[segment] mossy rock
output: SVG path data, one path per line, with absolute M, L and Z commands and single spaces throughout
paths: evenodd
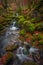
M 25 62 L 21 65 L 39 65 L 37 63 L 29 61 Z
M 5 50 L 8 51 L 12 51 L 16 49 L 17 47 L 17 45 L 10 45 L 6 47 Z

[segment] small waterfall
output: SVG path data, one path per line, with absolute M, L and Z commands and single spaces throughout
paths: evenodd
M 15 26 L 16 20 L 14 23 L 13 21 L 13 26 Z
M 18 45 L 19 41 L 18 39 L 19 33 L 18 35 L 19 31 L 18 29 L 15 25 L 15 21 L 16 22 L 15 20 L 12 25 L 11 24 L 9 28 L 8 26 L 8 30 L 7 28 L 6 32 L 4 36 L 1 44 L 3 45 L 3 49 L 2 47 L 0 51 L 1 52 L 0 55 L 4 55 L 2 54 L 6 53 L 5 48 L 9 45 L 15 44 L 16 41 Z
M 16 17 L 17 16 L 20 14 L 16 13 Z
M 23 50 L 24 48 L 20 46 L 17 51 L 17 54 L 23 54 Z
M 36 53 L 39 49 L 32 47 L 29 49 L 30 54 L 31 53 Z
M 4 38 L 2 40 L 3 48 L 4 48 L 8 45 L 14 44 L 14 42 L 18 40 L 18 28 L 16 28 L 15 23 L 17 21 L 14 21 L 12 25 L 11 24 L 9 28 L 8 26 L 8 30 L 7 28 Z
M 18 30 L 18 29 L 15 25 L 16 21 L 14 21 L 11 26 L 10 26 L 6 32 L 6 39 L 7 43 L 4 44 L 9 45 L 16 43 L 14 42 L 17 41 L 18 41 L 18 35 L 19 37 Z
M 15 25 L 16 20 L 15 22 L 14 20 L 12 27 L 9 29 L 13 31 L 18 29 Z

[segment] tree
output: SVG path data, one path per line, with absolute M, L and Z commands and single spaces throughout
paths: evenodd
M 7 7 L 7 0 L 1 0 L 2 5 L 4 8 L 5 10 Z

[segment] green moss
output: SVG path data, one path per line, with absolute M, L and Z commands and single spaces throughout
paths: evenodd
M 27 62 L 29 61 L 25 62 L 24 61 L 23 65 L 39 65 L 37 63 L 33 62 Z

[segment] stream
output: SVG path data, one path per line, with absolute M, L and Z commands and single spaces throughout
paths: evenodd
M 5 54 L 6 53 L 5 48 L 9 45 L 11 45 L 15 43 L 19 45 L 20 45 L 21 41 L 18 39 L 19 35 L 19 28 L 16 27 L 15 24 L 16 21 L 15 21 L 12 23 L 13 24 L 9 26 L 4 34 L 4 36 L 3 34 L 0 38 L 0 44 L 1 42 L 0 47 L 0 57 L 4 55 L 2 54 Z M 15 65 L 22 65 L 19 63 L 23 63 L 21 62 L 25 61 L 25 59 L 33 61 L 33 59 L 29 58 L 25 55 L 24 55 L 22 50 L 24 49 L 25 50 L 24 46 L 22 49 L 21 45 L 17 50 L 16 57 L 19 59 L 15 59 L 15 62 L 12 62 L 11 61 L 10 65 L 12 65 L 12 63 L 14 64 L 13 65 L 17 64 Z M 19 51 L 21 51 L 21 53 L 19 55 Z M 8 64 L 8 65 L 9 65 L 10 64 Z
M 19 33 L 18 35 L 19 31 L 19 28 L 16 27 L 15 24 L 16 21 L 14 21 L 12 25 L 9 26 L 4 34 L 0 36 L 0 56 L 4 54 L 2 53 L 6 53 L 5 52 L 4 48 L 8 45 L 14 44 L 14 42 L 18 41 L 18 39 Z
M 19 45 L 20 45 L 21 41 L 18 39 L 19 35 L 19 28 L 16 27 L 15 24 L 16 21 L 15 21 L 12 23 L 13 24 L 9 26 L 4 34 L 5 35 L 0 36 L 0 57 L 4 55 L 3 54 L 7 53 L 6 52 L 4 48 L 9 45 L 11 45 L 15 43 Z M 15 59 L 15 62 L 11 62 L 11 63 L 7 65 L 21 65 L 22 62 L 27 60 L 31 61 L 35 61 L 33 59 L 24 54 L 23 55 L 23 50 L 27 51 L 26 50 L 24 47 L 25 46 L 20 46 L 17 50 L 16 57 L 20 59 Z M 32 48 L 31 47 L 29 51 L 32 52 L 32 51 L 35 52 L 39 49 Z M 20 50 L 20 54 L 19 52 Z

